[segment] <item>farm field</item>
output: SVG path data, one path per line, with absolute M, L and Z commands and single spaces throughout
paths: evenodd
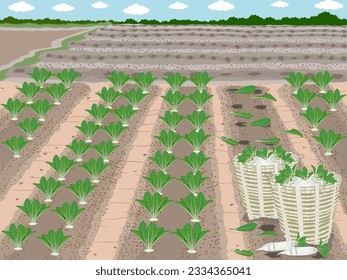
M 298 27 L 166 26 L 110 25 L 88 34 L 84 40 L 70 43 L 68 50 L 42 52 L 39 63 L 29 66 L 17 66 L 10 69 L 5 81 L 0 82 L 0 103 L 5 105 L 0 106 L 0 212 L 0 231 L 12 231 L 10 225 L 29 227 L 28 238 L 14 245 L 6 232 L 0 233 L 0 259 L 12 260 L 33 259 L 51 259 L 188 260 L 232 259 L 295 260 L 347 259 L 347 153 L 346 149 L 347 123 L 347 98 L 341 95 L 347 94 L 346 70 L 347 36 L 345 27 Z M 265 202 L 247 195 L 242 187 L 248 179 L 233 161 L 248 148 L 257 146 L 259 150 L 248 158 L 264 159 L 261 149 L 272 150 L 280 147 L 293 155 L 294 161 L 287 161 L 274 152 L 292 168 L 296 160 L 299 168 L 321 165 L 336 175 L 334 199 L 303 207 L 309 216 L 315 207 L 329 207 L 315 214 L 314 225 L 322 223 L 322 231 L 332 233 L 325 239 L 324 234 L 305 229 L 307 224 L 298 226 L 302 234 L 297 239 L 283 229 L 286 215 L 275 217 L 252 217 L 245 203 L 266 203 L 267 194 L 263 193 Z M 269 243 L 285 241 L 287 237 L 298 247 L 317 250 L 306 256 L 292 256 L 278 253 L 285 250 L 257 250 Z M 332 156 L 315 138 L 329 129 L 342 136 L 332 148 Z M 42 211 L 33 222 L 20 206 L 38 202 Z M 326 71 L 331 79 L 323 86 L 310 77 Z M 322 96 L 331 96 L 339 91 L 341 98 L 334 109 Z M 310 109 L 324 111 L 315 131 Z M 293 170 L 291 179 L 300 178 L 311 183 L 310 176 Z M 22 108 L 16 113 L 8 109 L 10 98 Z M 157 233 L 158 237 L 151 244 L 143 235 Z M 48 239 L 57 239 L 60 234 L 60 246 L 54 249 Z M 31 134 L 23 128 L 25 121 L 33 121 Z M 266 185 L 271 181 L 258 177 L 257 186 Z M 276 200 L 276 212 L 284 211 L 285 206 Z M 294 87 L 301 75 L 306 78 L 299 86 Z M 42 75 L 27 75 L 42 70 Z M 324 183 L 333 179 L 322 176 Z M 26 143 L 18 149 L 20 145 L 19 137 Z M 15 145 L 8 142 L 13 136 Z M 307 110 L 302 110 L 304 99 Z M 190 230 L 194 237 L 188 240 Z M 42 82 L 43 74 L 49 77 Z

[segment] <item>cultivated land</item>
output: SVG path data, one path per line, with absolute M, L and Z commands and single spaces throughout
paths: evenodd
M 0 88 L 0 102 L 5 103 L 8 98 L 25 99 L 16 89 L 16 80 L 29 79 L 27 75 L 35 67 L 44 67 L 54 73 L 73 66 L 82 75 L 61 101 L 61 105 L 53 108 L 47 115 L 45 123 L 37 131 L 34 139 L 22 150 L 20 159 L 13 159 L 10 149 L 0 144 L 1 166 L 0 212 L 5 213 L 0 220 L 0 230 L 7 229 L 10 224 L 27 224 L 28 219 L 15 206 L 23 204 L 26 198 L 44 200 L 43 196 L 33 185 L 43 177 L 57 176 L 46 162 L 51 160 L 55 154 L 73 159 L 75 155 L 64 145 L 70 145 L 73 139 L 85 139 L 76 127 L 84 120 L 93 121 L 92 117 L 85 111 L 93 104 L 103 104 L 102 100 L 95 93 L 112 85 L 104 78 L 114 71 L 122 71 L 131 75 L 149 71 L 155 76 L 162 78 L 172 71 L 186 75 L 206 71 L 215 78 L 206 89 L 213 96 L 204 107 L 205 114 L 212 116 L 203 126 L 204 132 L 212 136 L 202 145 L 202 152 L 211 159 L 200 169 L 204 176 L 209 178 L 199 190 L 213 202 L 200 214 L 201 227 L 210 231 L 199 243 L 196 254 L 188 254 L 186 246 L 173 234 L 166 234 L 154 247 L 155 251 L 150 254 L 145 253 L 143 245 L 130 230 L 138 227 L 140 221 L 148 221 L 148 214 L 134 199 L 142 199 L 145 192 L 153 190 L 143 177 L 157 167 L 151 160 L 157 150 L 164 151 L 163 147 L 154 137 L 168 128 L 160 118 L 170 108 L 162 97 L 168 93 L 169 85 L 160 80 L 151 85 L 148 95 L 140 102 L 139 111 L 130 119 L 129 126 L 121 136 L 117 148 L 110 157 L 110 167 L 103 173 L 99 183 L 87 200 L 86 210 L 76 219 L 73 229 L 64 229 L 64 233 L 72 236 L 60 247 L 60 259 L 247 259 L 232 250 L 255 250 L 266 243 L 285 240 L 277 220 L 257 218 L 258 229 L 251 233 L 230 230 L 250 222 L 242 205 L 232 160 L 247 145 L 269 146 L 256 143 L 257 139 L 278 137 L 285 149 L 299 155 L 301 167 L 321 164 L 342 176 L 341 192 L 331 239 L 329 259 L 347 259 L 347 160 L 346 141 L 337 145 L 332 156 L 326 157 L 322 148 L 313 138 L 309 123 L 300 116 L 301 108 L 291 95 L 293 89 L 282 79 L 292 71 L 312 74 L 327 70 L 336 78 L 330 87 L 346 95 L 347 45 L 347 32 L 345 27 L 278 27 L 164 26 L 119 25 L 102 27 L 86 36 L 84 40 L 70 43 L 68 50 L 42 52 L 39 63 L 32 66 L 18 66 L 9 70 L 8 80 Z M 50 210 L 77 199 L 68 189 L 62 188 L 56 194 L 49 210 L 44 213 L 34 228 L 36 232 L 24 245 L 22 251 L 13 251 L 13 245 L 4 234 L 0 234 L 0 259 L 55 259 L 44 244 L 35 237 L 54 229 L 64 228 L 64 221 Z M 174 231 L 190 221 L 189 215 L 176 204 L 172 202 L 159 215 L 158 226 Z M 343 135 L 347 135 L 347 104 L 346 99 L 338 105 L 337 110 L 319 126 L 324 129 L 332 129 Z M 11 119 L 10 114 L 1 107 L 0 134 L 1 142 L 13 135 L 24 135 Z M 187 196 L 190 191 L 175 179 L 163 191 L 163 195 L 175 201 Z M 247 121 L 233 116 L 230 111 L 250 112 L 256 119 L 270 117 L 271 125 L 267 127 L 250 127 Z M 236 95 L 233 90 L 249 84 L 258 86 L 253 96 L 271 93 L 278 101 L 251 99 L 249 95 Z M 179 159 L 172 164 L 167 171 L 172 176 L 180 178 L 191 170 Z M 65 185 L 89 178 L 86 172 L 76 166 L 66 176 Z M 321 257 L 289 257 L 268 253 L 257 252 L 249 259 L 321 259 Z M 193 152 L 193 148 L 182 139 L 173 149 L 174 155 L 181 158 Z M 185 116 L 193 113 L 197 109 L 188 99 L 178 107 L 178 113 Z M 175 130 L 182 136 L 195 128 L 185 119 Z M 241 145 L 237 147 L 230 146 L 215 136 L 224 136 L 238 140 Z M 107 134 L 100 130 L 93 138 L 93 143 L 109 140 Z M 187 82 L 180 90 L 186 96 L 197 89 Z M 278 133 L 290 129 L 299 129 L 305 137 Z M 257 234 L 267 230 L 276 232 L 278 236 L 253 238 Z M 114 109 L 130 103 L 122 96 L 113 105 Z M 328 110 L 327 105 L 318 98 L 310 105 Z M 99 157 L 94 150 L 88 150 L 83 161 Z M 108 114 L 104 124 L 119 120 L 114 114 Z M 31 111 L 24 111 L 20 119 L 34 117 Z M 124 92 L 137 87 L 134 83 L 127 83 Z M 318 92 L 317 88 L 310 83 L 303 87 Z M 48 98 L 41 91 L 37 99 Z

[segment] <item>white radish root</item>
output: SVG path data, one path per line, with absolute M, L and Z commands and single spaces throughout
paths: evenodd
M 278 253 L 279 255 L 296 256 L 309 256 L 314 255 L 318 253 L 318 249 L 314 247 L 294 247 L 287 249 L 282 252 Z
M 295 246 L 296 242 L 290 241 L 284 241 L 282 242 L 278 242 L 268 243 L 263 246 L 260 248 L 255 251 L 277 252 L 278 252 L 286 250 L 291 248 Z

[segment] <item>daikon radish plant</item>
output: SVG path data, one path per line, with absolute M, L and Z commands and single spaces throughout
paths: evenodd
M 66 69 L 56 74 L 55 75 L 64 85 L 66 89 L 70 90 L 72 85 L 75 81 L 80 75 L 72 68 L 68 70 Z
M 64 84 L 60 83 L 58 84 L 53 84 L 49 87 L 44 89 L 45 92 L 53 99 L 54 103 L 54 105 L 60 105 L 62 97 L 68 92 L 68 89 L 65 88 Z
M 78 216 L 86 209 L 84 208 L 79 208 L 77 203 L 74 200 L 71 204 L 67 203 L 65 203 L 60 207 L 58 207 L 52 210 L 54 212 L 60 217 L 63 219 L 66 224 L 65 228 L 70 229 L 74 228 L 73 223 Z
M 281 252 L 288 249 L 292 248 L 296 246 L 296 242 L 294 241 L 284 241 L 280 242 L 276 242 L 268 243 L 257 249 L 256 251 L 275 252 Z
M 182 137 L 174 132 L 170 130 L 169 132 L 162 130 L 159 136 L 155 136 L 154 138 L 158 140 L 165 148 L 167 153 L 172 154 L 172 150 L 176 144 L 180 141 Z
M 24 243 L 31 235 L 36 233 L 29 228 L 26 228 L 24 225 L 20 224 L 17 227 L 14 223 L 9 226 L 9 230 L 3 230 L 2 232 L 11 240 L 15 247 L 14 249 L 15 251 L 19 251 L 23 249 L 22 247 Z
M 199 189 L 202 185 L 208 178 L 209 177 L 203 177 L 200 171 L 198 171 L 194 174 L 191 172 L 190 172 L 184 176 L 182 176 L 177 180 L 180 182 L 185 186 L 186 186 L 189 191 L 196 197 L 198 196 L 198 191 Z
M 317 247 L 308 246 L 304 247 L 291 247 L 277 254 L 280 255 L 284 255 L 296 257 L 305 256 L 310 256 L 320 254 L 323 258 L 327 258 L 329 253 L 329 244 L 327 243 L 323 243 L 321 239 L 319 246 Z
M 154 251 L 153 246 L 157 243 L 159 239 L 165 235 L 165 234 L 170 231 L 164 229 L 163 227 L 158 227 L 154 222 L 150 222 L 148 227 L 144 221 L 141 221 L 138 227 L 138 229 L 131 229 L 130 231 L 138 237 L 145 246 L 145 250 L 143 250 L 147 253 L 150 253 Z
M 340 134 L 335 133 L 333 130 L 329 130 L 328 132 L 324 129 L 322 129 L 319 134 L 319 136 L 313 136 L 314 139 L 324 148 L 326 157 L 327 156 L 331 156 L 332 154 L 332 152 L 336 145 L 346 138 L 346 136 L 343 136 Z
M 306 112 L 304 113 L 300 113 L 300 115 L 310 123 L 311 127 L 311 131 L 318 131 L 318 127 L 330 114 L 325 111 L 323 111 L 318 107 L 317 107 L 313 109 L 312 107 L 308 107 Z
M 109 165 L 109 164 L 104 162 L 102 158 L 103 157 L 99 157 L 96 161 L 94 158 L 92 158 L 87 162 L 83 163 L 80 167 L 86 171 L 91 177 L 92 181 L 90 182 L 97 184 L 99 183 L 99 180 L 102 174 L 107 168 Z
M 46 244 L 51 251 L 51 255 L 54 256 L 59 256 L 58 250 L 69 237 L 70 239 L 70 236 L 65 236 L 62 230 L 62 229 L 59 228 L 56 232 L 54 230 L 50 230 L 47 234 L 43 234 L 37 238 L 39 239 L 45 244 Z
M 74 139 L 71 144 L 72 145 L 67 145 L 67 146 L 73 153 L 76 157 L 76 162 L 82 162 L 83 160 L 84 155 L 88 152 L 87 151 L 91 149 L 91 145 L 87 143 L 82 140 L 78 140 Z
M 199 217 L 199 216 L 204 209 L 213 201 L 211 200 L 206 200 L 203 194 L 204 193 L 199 192 L 196 197 L 195 195 L 191 193 L 185 198 L 184 198 L 177 202 L 177 204 L 181 206 L 191 217 L 191 222 L 195 223 L 200 222 Z
M 330 82 L 334 81 L 334 77 L 330 75 L 331 74 L 327 71 L 323 72 L 325 73 L 319 72 L 315 75 L 311 77 L 311 79 L 315 85 L 319 88 L 319 93 L 326 93 L 326 90 Z
M 186 96 L 178 91 L 174 92 L 170 90 L 169 90 L 165 96 L 162 96 L 163 99 L 167 102 L 171 109 L 171 112 L 178 112 L 178 108 L 182 102 L 186 99 Z
M 137 111 L 139 110 L 139 107 L 138 107 L 142 99 L 145 97 L 141 89 L 136 89 L 138 90 L 133 89 L 129 89 L 131 90 L 127 92 L 123 95 L 125 99 L 129 102 L 132 107 L 132 110 Z
M 119 143 L 119 139 L 120 137 L 126 129 L 126 127 L 123 127 L 122 123 L 119 121 L 116 123 L 112 122 L 107 125 L 103 127 L 103 129 L 111 138 L 113 144 L 117 144 Z
M 202 93 L 206 88 L 207 84 L 214 78 L 210 76 L 209 75 L 206 71 L 202 73 L 198 72 L 192 75 L 191 75 L 189 80 L 197 87 L 199 92 Z
M 299 102 L 302 107 L 302 111 L 306 111 L 308 106 L 310 105 L 310 104 L 317 96 L 315 93 L 307 89 L 304 90 L 300 89 L 299 89 L 297 93 L 298 94 L 292 94 L 293 98 L 294 98 Z
M 157 78 L 153 76 L 151 72 L 146 72 L 148 73 L 141 73 L 131 79 L 142 89 L 142 93 L 144 94 L 148 94 L 149 92 L 148 93 L 149 88 L 152 84 Z
M 25 96 L 27 100 L 26 104 L 30 104 L 29 105 L 34 103 L 33 101 L 36 96 L 37 96 L 40 91 L 40 87 L 33 83 L 30 83 L 24 82 L 21 88 L 18 88 L 19 91 Z
M 151 174 L 147 177 L 143 177 L 153 188 L 155 191 L 161 195 L 164 188 L 175 178 L 168 174 L 166 174 L 162 171 L 156 172 L 158 171 L 153 170 L 149 173 Z
M 54 105 L 49 103 L 50 102 L 46 99 L 42 100 L 44 101 L 38 100 L 30 106 L 28 107 L 35 113 L 36 113 L 39 118 L 38 120 L 41 122 L 44 122 L 46 114 L 54 107 Z
M 194 152 L 187 156 L 182 159 L 192 170 L 194 176 L 198 171 L 200 171 L 203 166 L 207 163 L 207 161 L 211 159 L 210 157 L 206 157 L 202 152 L 198 153 L 194 153 Z
M 20 205 L 16 206 L 29 218 L 29 225 L 32 226 L 37 225 L 37 221 L 40 216 L 50 207 L 43 203 L 41 203 L 36 199 L 32 201 L 30 199 L 26 199 L 24 202 L 24 205 Z
M 54 169 L 58 176 L 58 181 L 64 181 L 66 175 L 77 163 L 72 160 L 69 159 L 65 156 L 60 157 L 56 155 L 55 155 L 52 162 L 45 162 L 48 164 Z
M 330 110 L 331 111 L 335 112 L 337 106 L 346 95 L 344 94 L 342 95 L 340 91 L 337 89 L 334 91 L 330 90 L 326 91 L 328 92 L 319 96 L 319 97 L 325 101 L 329 106 Z
M 103 101 L 107 109 L 112 109 L 112 106 L 114 102 L 116 102 L 121 95 L 119 91 L 115 91 L 115 89 L 113 88 L 109 88 L 103 87 L 100 93 L 97 93 L 97 94 Z
M 203 110 L 204 107 L 207 103 L 213 96 L 209 94 L 208 93 L 206 90 L 201 91 L 203 92 L 196 91 L 192 94 L 190 94 L 187 98 L 197 107 L 197 111 L 199 112 Z
M 131 78 L 129 75 L 123 74 L 125 73 L 121 71 L 119 72 L 115 72 L 115 71 L 110 74 L 112 75 L 106 78 L 113 84 L 115 91 L 122 93 L 122 90 L 124 86 Z
M 129 105 L 126 107 L 123 105 L 118 108 L 114 109 L 113 113 L 115 114 L 122 123 L 123 128 L 124 127 L 128 127 L 129 126 L 128 124 L 132 116 L 136 114 L 136 111 L 133 110 L 131 105 Z
M 201 112 L 194 111 L 192 114 L 187 116 L 186 118 L 194 127 L 196 132 L 198 132 L 202 129 L 204 125 L 208 120 L 211 116 L 205 115 L 207 114 L 203 111 L 199 111 Z
M 86 199 L 95 188 L 95 186 L 91 185 L 91 183 L 89 179 L 87 179 L 83 181 L 81 180 L 79 180 L 73 184 L 67 186 L 67 190 L 68 189 L 79 199 L 79 203 L 80 205 L 84 205 L 87 204 Z
M 2 143 L 7 146 L 13 153 L 13 157 L 16 158 L 20 158 L 20 153 L 29 142 L 30 141 L 26 141 L 23 136 L 19 136 L 19 137 L 14 136 L 8 140 L 7 140 Z
M 26 119 L 23 121 L 17 124 L 17 126 L 27 135 L 26 140 L 30 141 L 33 140 L 33 135 L 38 128 L 39 128 L 41 124 L 37 122 L 36 118 L 32 118 L 30 121 L 30 119 Z
M 12 100 L 14 99 L 8 99 L 6 104 L 2 104 L 2 105 L 11 115 L 11 120 L 14 121 L 18 120 L 18 117 L 21 112 L 26 108 L 26 104 L 18 99 Z
M 190 133 L 183 136 L 183 139 L 189 143 L 193 148 L 194 149 L 194 153 L 200 153 L 202 145 L 211 135 L 206 135 L 204 131 L 201 129 L 197 132 L 193 130 Z
M 157 151 L 154 156 L 155 157 L 149 157 L 153 163 L 155 163 L 164 174 L 167 174 L 167 170 L 174 161 L 176 161 L 177 158 L 173 155 L 166 152 L 166 151 L 162 153 L 159 151 Z
M 156 192 L 152 195 L 151 196 L 150 192 L 146 192 L 144 195 L 143 199 L 136 199 L 136 200 L 139 204 L 143 206 L 143 208 L 147 211 L 150 216 L 149 221 L 153 222 L 158 221 L 158 215 L 159 215 L 161 211 L 165 209 L 167 205 L 169 205 L 173 200 L 168 199 L 168 198 L 161 195 L 157 192 Z
M 194 225 L 189 224 L 183 225 L 185 226 L 181 229 L 177 229 L 175 233 L 174 231 L 173 234 L 177 236 L 188 248 L 187 252 L 191 254 L 197 253 L 196 248 L 198 244 L 206 234 L 210 232 L 209 230 L 202 230 L 200 223 L 194 223 Z
M 293 72 L 291 72 L 289 76 L 284 78 L 293 88 L 294 90 L 294 92 L 292 93 L 297 94 L 299 89 L 301 89 L 304 84 L 308 81 L 309 81 L 309 77 L 305 76 L 301 73 L 300 72 L 296 74 Z
M 87 143 L 91 143 L 92 141 L 93 136 L 100 130 L 100 126 L 91 121 L 87 122 L 88 121 L 83 120 L 81 124 L 81 126 L 76 126 L 81 133 L 85 136 L 86 140 L 85 142 Z
M 53 75 L 52 73 L 48 71 L 44 68 L 35 68 L 32 73 L 27 74 L 32 77 L 41 89 L 43 89 L 45 84 Z
M 243 149 L 241 153 L 237 156 L 238 161 L 242 163 L 246 163 L 252 161 L 257 158 L 261 159 L 266 160 L 272 157 L 272 158 L 283 161 L 283 162 L 290 163 L 294 162 L 294 160 L 291 153 L 286 152 L 281 146 L 275 147 L 277 148 L 270 150 L 265 149 L 267 148 L 259 149 L 258 150 L 257 146 L 254 147 L 248 146 L 247 147 Z
M 172 92 L 179 91 L 179 90 L 186 81 L 188 81 L 188 78 L 184 76 L 179 73 L 177 73 L 170 72 L 167 77 L 164 77 L 163 80 L 164 80 L 170 85 Z
M 113 144 L 111 140 L 106 141 L 108 142 L 102 141 L 97 145 L 93 145 L 92 147 L 102 158 L 104 163 L 108 163 L 109 162 L 109 158 L 113 151 L 115 151 L 117 147 L 113 145 Z
M 102 122 L 107 116 L 111 111 L 105 107 L 101 104 L 99 105 L 93 104 L 91 108 L 86 110 L 92 116 L 96 122 L 97 125 L 102 126 Z
M 164 116 L 160 117 L 160 119 L 162 119 L 165 124 L 166 122 L 166 124 L 171 131 L 176 132 L 176 129 L 177 127 L 185 118 L 181 115 L 176 112 L 172 112 L 166 111 Z
M 60 181 L 56 181 L 54 178 L 50 177 L 47 180 L 45 177 L 41 177 L 40 182 L 38 183 L 34 183 L 35 187 L 39 189 L 42 194 L 44 195 L 45 199 L 44 201 L 48 203 L 53 201 L 52 198 L 55 193 L 61 188 L 63 187 L 63 185 Z

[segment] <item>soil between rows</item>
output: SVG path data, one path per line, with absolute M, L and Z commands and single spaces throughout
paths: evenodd
M 108 202 L 118 179 L 126 162 L 128 153 L 133 142 L 136 137 L 136 133 L 147 115 L 150 106 L 160 93 L 161 89 L 157 86 L 153 86 L 146 98 L 142 100 L 139 107 L 140 109 L 133 117 L 129 123 L 128 129 L 122 134 L 118 148 L 112 154 L 110 158 L 110 165 L 102 175 L 100 182 L 88 198 L 85 210 L 76 220 L 74 224 L 74 228 L 69 230 L 65 229 L 65 225 L 61 218 L 50 210 L 66 202 L 70 202 L 78 200 L 70 191 L 65 188 L 60 189 L 53 198 L 52 206 L 38 219 L 38 225 L 34 227 L 35 235 L 29 238 L 24 246 L 23 251 L 19 252 L 14 252 L 12 243 L 8 239 L 4 239 L 0 247 L 0 259 L 56 259 L 50 255 L 49 249 L 39 240 L 36 237 L 53 229 L 63 228 L 65 234 L 72 235 L 63 245 L 60 250 L 60 255 L 58 259 L 84 259 L 93 241 L 96 234 L 102 217 L 106 210 Z M 89 178 L 89 175 L 79 167 L 75 166 L 66 176 L 65 185 Z M 16 224 L 20 223 L 27 224 L 27 219 L 24 215 L 17 211 L 12 222 Z M 102 130 L 93 137 L 93 143 L 98 143 L 103 140 L 109 140 L 109 138 Z M 98 154 L 94 150 L 89 150 L 83 160 L 87 161 L 91 158 L 97 158 Z M 36 189 L 30 197 L 30 199 L 35 199 L 44 200 L 43 196 Z M 112 121 L 118 122 L 117 116 L 109 114 L 104 122 L 106 124 Z M 117 107 L 128 104 L 124 98 L 120 98 L 113 106 Z M 62 154 L 67 155 L 70 159 L 74 158 L 73 154 L 66 148 Z M 52 170 L 45 175 L 46 179 L 51 176 L 55 178 L 56 174 Z M 123 89 L 126 91 L 135 86 L 128 85 Z M 79 139 L 84 139 L 80 132 L 76 138 Z
M 262 100 L 254 100 L 246 95 L 239 95 L 228 92 L 229 87 L 219 87 L 216 91 L 220 94 L 222 101 L 222 109 L 225 122 L 232 125 L 226 126 L 226 136 L 232 138 L 241 140 L 242 145 L 236 148 L 229 146 L 230 156 L 230 168 L 234 178 L 232 185 L 237 190 L 236 195 L 236 201 L 241 206 L 242 202 L 236 179 L 235 171 L 232 162 L 232 158 L 242 151 L 245 144 L 256 145 L 261 148 L 265 146 L 255 142 L 256 139 L 271 137 L 277 137 L 281 139 L 280 144 L 288 151 L 293 151 L 293 147 L 288 137 L 284 134 L 278 134 L 278 132 L 285 130 L 282 123 L 281 119 L 273 105 L 272 101 Z M 249 247 L 244 249 L 254 251 L 269 242 L 283 241 L 284 237 L 280 229 L 278 221 L 274 219 L 268 219 L 262 218 L 251 221 L 257 223 L 258 227 L 256 231 L 249 233 L 244 233 L 246 242 Z M 249 112 L 255 116 L 254 120 L 258 118 L 268 117 L 272 120 L 269 128 L 257 128 L 249 126 L 241 126 L 237 124 L 241 123 L 230 112 L 232 111 Z M 265 260 L 272 259 L 284 260 L 285 259 L 305 259 L 310 260 L 320 258 L 315 256 L 311 257 L 288 257 L 275 254 L 260 252 L 256 252 L 252 258 Z M 344 259 L 338 250 L 339 238 L 338 234 L 333 233 L 331 240 L 331 253 L 329 256 L 330 259 Z M 271 230 L 277 232 L 277 237 L 263 237 L 259 238 L 254 236 L 266 230 Z M 240 207 L 244 215 L 243 218 L 244 223 L 250 222 L 243 207 Z M 267 92 L 265 88 L 262 88 L 263 92 Z
M 202 228 L 211 230 L 199 243 L 196 254 L 188 254 L 186 246 L 175 236 L 169 232 L 161 238 L 154 247 L 154 252 L 149 254 L 145 253 L 143 245 L 135 235 L 130 232 L 130 229 L 137 228 L 140 221 L 144 221 L 148 224 L 148 214 L 135 200 L 141 198 L 146 191 L 153 193 L 151 186 L 142 178 L 137 188 L 133 203 L 128 213 L 128 218 L 119 242 L 120 242 L 115 259 L 158 259 L 162 260 L 173 259 L 226 259 L 226 250 L 225 246 L 226 241 L 226 237 L 222 230 L 223 226 L 222 216 L 223 212 L 220 201 L 220 194 L 217 182 L 217 175 L 213 136 L 211 136 L 204 144 L 202 150 L 205 155 L 211 158 L 201 171 L 204 177 L 210 177 L 202 186 L 200 190 L 204 194 L 206 199 L 210 199 L 214 201 L 203 212 L 200 217 Z M 164 209 L 159 215 L 157 225 L 172 231 L 183 227 L 186 223 L 190 223 L 190 218 L 183 208 L 173 202 Z M 187 188 L 174 179 L 163 191 L 163 195 L 175 201 L 187 196 L 189 192 Z M 181 160 L 177 160 L 168 168 L 168 173 L 176 178 L 185 175 L 190 172 L 190 168 Z M 193 152 L 191 146 L 182 139 L 173 149 L 173 154 L 178 157 L 181 158 Z M 189 115 L 196 109 L 189 100 L 185 100 L 178 109 L 178 113 L 182 115 Z M 177 133 L 183 135 L 191 131 L 194 127 L 185 120 L 177 127 Z M 151 170 L 157 170 L 157 167 L 147 158 L 142 172 L 142 176 L 148 176 Z M 153 140 L 151 147 L 151 151 L 149 156 L 153 156 L 157 150 L 165 150 L 157 140 Z M 211 120 L 204 125 L 204 130 L 206 134 L 214 134 L 215 129 Z M 153 135 L 159 135 L 161 130 L 168 130 L 165 124 L 160 120 L 157 124 Z M 189 94 L 197 90 L 192 87 L 184 87 L 180 91 L 185 94 Z M 213 115 L 211 105 L 209 103 L 203 108 L 207 115 Z M 164 115 L 169 108 L 165 103 L 161 109 L 161 115 Z
M 4 194 L 8 191 L 9 187 L 19 180 L 20 180 L 26 169 L 32 164 L 34 160 L 40 157 L 39 153 L 41 149 L 49 140 L 54 133 L 67 118 L 74 108 L 90 91 L 90 87 L 85 84 L 79 84 L 77 83 L 72 86 L 72 90 L 67 93 L 61 100 L 61 105 L 53 107 L 46 116 L 46 120 L 37 130 L 34 135 L 34 139 L 22 150 L 20 158 L 13 158 L 13 153 L 3 144 L 0 145 L 0 152 L 1 156 L 0 160 L 1 174 L 1 180 L 0 199 L 4 199 Z M 4 116 L 4 121 L 1 125 L 0 130 L 0 141 L 1 143 L 13 136 L 17 136 L 21 135 L 26 138 L 25 134 L 16 126 L 17 123 L 22 121 L 27 118 L 37 118 L 36 114 L 29 109 L 27 107 L 21 114 L 18 121 L 13 122 L 9 113 Z M 42 91 L 35 99 L 35 100 L 47 98 L 52 103 L 50 97 Z M 23 96 L 20 100 L 24 101 Z
M 335 146 L 332 156 L 324 156 L 324 150 L 317 141 L 312 138 L 313 135 L 319 135 L 319 130 L 316 134 L 310 130 L 310 125 L 300 114 L 302 111 L 299 103 L 291 96 L 292 90 L 289 86 L 283 86 L 280 92 L 289 107 L 292 111 L 297 121 L 299 129 L 304 135 L 318 159 L 320 163 L 330 170 L 342 176 L 342 183 L 340 193 L 340 197 L 345 213 L 347 213 L 347 158 L 346 139 L 345 139 Z M 339 103 L 337 108 L 337 112 L 330 112 L 329 107 L 322 99 L 317 98 L 309 105 L 314 108 L 317 107 L 332 114 L 320 124 L 319 129 L 324 129 L 327 131 L 332 130 L 344 136 L 347 136 L 347 126 L 346 122 L 347 116 L 347 108 Z M 316 92 L 318 92 L 317 88 L 313 86 L 305 86 L 308 88 Z

